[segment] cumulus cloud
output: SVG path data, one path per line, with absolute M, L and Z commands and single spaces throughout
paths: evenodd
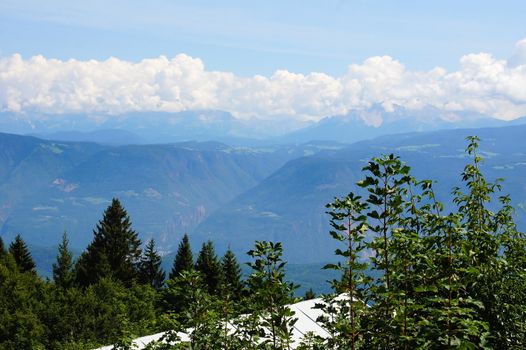
M 514 67 L 522 64 L 526 64 L 526 38 L 517 42 L 515 46 L 516 46 L 516 50 L 514 54 L 510 59 L 509 61 L 510 65 Z
M 270 76 L 241 77 L 229 72 L 207 71 L 202 60 L 182 54 L 170 59 L 165 56 L 133 62 L 112 58 L 102 61 L 55 60 L 39 56 L 26 59 L 17 54 L 0 59 L 0 109 L 5 111 L 26 112 L 36 111 L 44 113 L 99 113 L 116 114 L 133 111 L 174 111 L 215 109 L 227 111 L 240 118 L 285 116 L 301 119 L 318 119 L 330 115 L 343 115 L 355 110 L 365 110 L 374 105 L 381 105 L 385 111 L 392 111 L 397 105 L 413 111 L 429 106 L 448 111 L 471 111 L 490 115 L 503 119 L 511 119 L 526 115 L 526 38 L 516 43 L 516 54 L 508 60 L 498 59 L 487 53 L 469 54 L 460 58 L 460 70 L 450 72 L 438 67 L 428 71 L 410 71 L 400 62 L 390 56 L 372 57 L 359 64 L 351 64 L 344 75 L 336 77 L 321 73 L 299 74 L 280 69 Z

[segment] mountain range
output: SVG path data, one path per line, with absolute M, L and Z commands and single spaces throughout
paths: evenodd
M 22 233 L 29 243 L 39 245 L 55 244 L 63 231 L 68 231 L 72 245 L 79 248 L 84 247 L 92 238 L 91 230 L 113 197 L 119 197 L 133 219 L 136 228 L 144 237 L 154 237 L 169 251 L 185 232 L 190 232 L 200 221 L 236 196 L 254 186 L 291 159 L 323 151 L 327 148 L 338 148 L 337 144 L 313 143 L 296 146 L 282 146 L 259 148 L 232 147 L 216 142 L 191 142 L 162 145 L 140 145 L 114 146 L 74 142 L 49 141 L 31 137 L 0 133 L 0 233 L 7 242 L 17 233 Z
M 504 177 L 503 193 L 510 193 L 513 203 L 518 210 L 517 217 L 519 227 L 526 228 L 525 210 L 526 200 L 526 186 L 524 180 L 524 173 L 526 169 L 526 139 L 526 124 L 510 127 L 450 130 L 385 136 L 372 140 L 360 142 L 341 149 L 292 160 L 254 187 L 236 197 L 201 222 L 192 233 L 196 242 L 211 238 L 220 246 L 230 246 L 236 251 L 246 251 L 254 240 L 268 239 L 282 241 L 289 261 L 308 263 L 330 260 L 333 256 L 334 243 L 328 234 L 329 228 L 325 207 L 336 196 L 340 197 L 352 191 L 364 195 L 359 187 L 354 184 L 364 176 L 361 171 L 371 157 L 393 153 L 400 156 L 405 163 L 412 167 L 413 173 L 418 179 L 430 179 L 436 181 L 435 188 L 440 200 L 450 209 L 452 198 L 450 194 L 454 186 L 460 185 L 461 173 L 467 161 L 465 150 L 466 145 L 465 138 L 470 135 L 477 135 L 482 138 L 481 154 L 485 159 L 482 169 L 490 181 Z
M 201 111 L 167 112 L 132 112 L 115 115 L 101 114 L 82 114 L 52 115 L 33 113 L 0 112 L 0 130 L 7 133 L 22 134 L 57 141 L 93 142 L 114 145 L 145 144 L 159 144 L 190 141 L 206 142 L 211 140 L 235 146 L 246 146 L 250 147 L 309 142 L 313 140 L 334 141 L 346 143 L 352 143 L 388 134 L 429 131 L 445 129 L 492 127 L 521 124 L 526 121 L 521 118 L 509 122 L 496 119 L 480 113 L 460 111 L 444 111 L 430 106 L 417 110 L 411 110 L 395 105 L 387 112 L 382 105 L 374 105 L 366 109 L 351 111 L 345 115 L 329 116 L 316 121 L 310 120 L 300 120 L 289 116 L 275 117 L 262 117 L 247 119 L 236 118 L 228 112 L 208 110 Z
M 334 244 L 328 234 L 328 221 L 324 206 L 335 197 L 359 190 L 354 184 L 362 177 L 361 169 L 370 157 L 391 153 L 397 154 L 413 169 L 416 177 L 435 179 L 440 199 L 448 205 L 451 201 L 450 190 L 459 183 L 461 169 L 467 161 L 464 151 L 466 135 L 479 135 L 482 139 L 481 150 L 485 160 L 483 169 L 490 179 L 505 178 L 504 191 L 512 194 L 520 227 L 525 227 L 524 211 L 526 199 L 523 177 L 526 161 L 525 125 L 522 120 L 509 123 L 476 117 L 472 125 L 492 127 L 459 129 L 455 123 L 445 130 L 395 134 L 352 143 L 358 136 L 345 137 L 346 127 L 361 137 L 373 136 L 381 129 L 349 122 L 357 118 L 372 121 L 368 117 L 355 114 L 338 119 L 330 118 L 296 131 L 287 139 L 282 136 L 229 145 L 219 142 L 192 141 L 150 144 L 138 134 L 118 128 L 82 131 L 67 140 L 54 140 L 4 133 L 0 133 L 0 234 L 7 243 L 19 232 L 34 247 L 46 248 L 58 244 L 63 231 L 67 231 L 73 248 L 79 252 L 91 241 L 93 229 L 113 196 L 122 201 L 142 239 L 155 238 L 163 254 L 173 253 L 183 233 L 188 233 L 195 248 L 208 239 L 213 239 L 220 253 L 230 246 L 241 257 L 253 244 L 254 240 L 278 240 L 284 242 L 286 257 L 290 262 L 300 264 L 318 264 L 333 259 Z M 382 126 L 407 124 L 411 122 L 403 118 L 404 110 L 382 115 Z M 443 125 L 445 118 L 426 118 L 412 126 L 427 130 Z M 89 142 L 88 133 L 99 136 L 99 143 Z M 315 136 L 324 141 L 300 142 Z M 36 134 L 48 129 L 34 128 Z M 121 141 L 111 135 L 121 134 Z M 103 130 L 116 131 L 105 134 Z

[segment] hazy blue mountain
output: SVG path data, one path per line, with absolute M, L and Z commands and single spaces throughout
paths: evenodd
M 387 136 L 346 146 L 330 142 L 317 142 L 295 146 L 233 147 L 215 142 L 189 142 L 159 145 L 104 146 L 92 143 L 60 142 L 0 133 L 0 233 L 7 242 L 18 232 L 31 244 L 43 246 L 57 245 L 63 231 L 68 230 L 74 248 L 82 249 L 91 240 L 93 228 L 112 197 L 119 197 L 132 217 L 134 226 L 144 239 L 155 237 L 163 251 L 171 251 L 184 233 L 188 232 L 196 245 L 211 237 L 217 242 L 219 251 L 229 245 L 239 254 L 244 254 L 258 238 L 284 241 L 288 258 L 297 263 L 326 261 L 332 257 L 332 243 L 327 234 L 327 221 L 324 205 L 333 198 L 357 190 L 353 184 L 362 177 L 361 168 L 371 156 L 393 152 L 398 154 L 413 167 L 417 176 L 438 180 L 437 188 L 444 201 L 448 201 L 451 188 L 456 184 L 465 161 L 463 150 L 465 146 L 464 137 L 470 134 L 480 135 L 484 140 L 482 149 L 488 157 L 485 167 L 490 178 L 503 177 L 507 179 L 505 187 L 513 196 L 521 209 L 526 197 L 522 178 L 526 161 L 524 133 L 526 126 L 518 124 L 512 127 L 490 128 L 471 130 L 449 130 Z M 524 217 L 519 215 L 519 223 L 523 223 Z
M 347 115 L 326 117 L 314 124 L 290 133 L 276 139 L 277 142 L 305 142 L 311 140 L 330 140 L 349 143 L 365 140 L 385 135 L 411 132 L 434 131 L 445 129 L 474 128 L 504 126 L 511 123 L 496 119 L 489 116 L 471 112 L 458 112 L 444 111 L 431 107 L 427 107 L 421 110 L 415 111 L 395 106 L 393 111 L 387 112 L 378 104 L 366 110 L 360 111 L 353 111 Z M 525 120 L 515 120 L 513 124 L 525 123 Z
M 159 144 L 186 141 L 217 141 L 231 145 L 259 147 L 264 145 L 302 143 L 314 140 L 325 140 L 352 143 L 388 134 L 447 129 L 491 127 L 520 124 L 526 122 L 524 119 L 511 122 L 501 121 L 486 115 L 470 112 L 443 111 L 432 107 L 426 107 L 420 110 L 409 110 L 395 105 L 391 111 L 385 111 L 381 105 L 375 105 L 365 110 L 356 110 L 342 116 L 329 116 L 317 122 L 301 121 L 288 117 L 278 118 L 254 118 L 247 120 L 236 118 L 227 112 L 210 110 L 171 113 L 165 112 L 130 112 L 117 115 L 95 114 L 82 114 L 50 115 L 34 113 L 23 114 L 8 112 L 0 112 L 0 131 L 12 133 L 33 135 L 51 140 L 72 141 L 86 141 L 107 144 Z
M 264 140 L 282 135 L 310 124 L 309 122 L 302 122 L 289 118 L 284 118 L 277 123 L 274 119 L 255 118 L 248 120 L 236 118 L 227 112 L 210 110 L 202 111 L 187 111 L 174 113 L 164 112 L 133 112 L 116 115 L 96 114 L 80 114 L 50 115 L 39 113 L 29 113 L 25 114 L 9 112 L 0 112 L 0 131 L 8 133 L 35 135 L 50 139 L 68 141 L 88 141 L 109 144 L 128 144 L 147 143 L 152 144 L 169 143 L 185 141 L 208 141 L 212 140 L 234 145 L 252 145 L 270 144 Z
M 301 280 L 307 265 L 316 270 L 322 263 L 333 259 L 334 242 L 329 238 L 324 205 L 334 197 L 358 190 L 354 183 L 362 177 L 361 168 L 370 157 L 392 152 L 398 154 L 413 168 L 416 177 L 437 179 L 436 189 L 442 201 L 449 201 L 451 188 L 458 183 L 460 172 L 466 161 L 464 137 L 477 134 L 483 139 L 481 150 L 486 159 L 484 169 L 490 179 L 503 176 L 505 193 L 511 193 L 518 211 L 519 227 L 526 227 L 524 212 L 526 197 L 523 175 L 526 165 L 526 126 L 517 122 L 513 127 L 450 130 L 392 135 L 347 145 L 330 142 L 314 142 L 297 146 L 233 147 L 217 142 L 186 142 L 173 144 L 113 146 L 82 142 L 47 141 L 32 137 L 0 134 L 0 233 L 6 243 L 20 232 L 35 251 L 39 271 L 48 271 L 56 253 L 56 246 L 64 229 L 69 232 L 73 249 L 81 251 L 92 238 L 92 229 L 113 196 L 119 197 L 132 217 L 133 224 L 143 240 L 155 236 L 161 250 L 166 253 L 174 250 L 184 232 L 188 232 L 196 250 L 205 239 L 214 239 L 220 254 L 230 245 L 242 262 L 255 240 L 269 239 L 283 241 L 286 255 L 296 270 L 294 280 L 310 286 L 320 284 L 321 280 Z
M 257 184 L 289 160 L 329 149 L 339 148 L 337 144 L 327 143 L 257 148 L 232 147 L 216 142 L 191 142 L 163 145 L 104 146 L 92 143 L 81 143 L 43 140 L 32 137 L 0 134 L 0 233 L 7 242 L 17 233 L 21 233 L 29 244 L 44 246 L 56 245 L 64 229 L 68 231 L 72 246 L 81 249 L 92 239 L 92 230 L 113 196 L 120 198 L 132 218 L 136 230 L 140 232 L 141 238 L 155 237 L 163 249 L 168 250 L 185 232 L 190 231 L 208 215 L 238 195 Z
M 3 226 L 11 220 L 10 212 L 20 205 L 24 206 L 29 201 L 34 201 L 37 194 L 48 189 L 59 174 L 70 170 L 100 151 L 103 147 L 96 144 L 59 143 L 42 140 L 32 137 L 4 134 L 0 134 L 0 222 Z
M 102 124 L 107 127 L 130 130 L 142 137 L 150 143 L 164 143 L 180 141 L 208 141 L 212 140 L 234 145 L 251 145 L 255 142 L 298 129 L 307 124 L 298 122 L 290 118 L 285 119 L 277 124 L 275 120 L 257 119 L 245 120 L 236 118 L 226 111 L 188 111 L 175 113 L 159 112 L 143 112 L 129 113 L 113 118 L 109 118 Z
M 62 131 L 47 133 L 35 134 L 29 135 L 48 140 L 76 142 L 91 142 L 109 145 L 119 145 L 142 144 L 146 143 L 146 141 L 136 134 L 122 129 L 99 129 L 101 130 L 88 131 L 84 132 L 80 131 Z
M 97 129 L 97 117 L 89 117 L 84 114 L 51 115 L 35 112 L 29 113 L 20 113 L 4 111 L 0 113 L 0 131 L 5 133 L 20 134 L 35 134 L 74 130 L 83 132 Z
M 248 250 L 253 240 L 282 240 L 288 260 L 297 263 L 328 261 L 333 257 L 334 244 L 328 234 L 328 220 L 324 206 L 336 196 L 342 196 L 351 191 L 360 192 L 355 183 L 362 178 L 361 169 L 372 156 L 393 153 L 400 155 L 405 162 L 411 166 L 417 178 L 430 178 L 437 181 L 436 189 L 442 201 L 449 202 L 452 187 L 459 184 L 460 173 L 467 160 L 464 152 L 466 135 L 478 135 L 483 139 L 481 151 L 486 158 L 483 169 L 490 179 L 505 178 L 504 193 L 510 193 L 519 211 L 518 221 L 522 229 L 526 227 L 524 212 L 526 201 L 526 189 L 524 178 L 526 167 L 526 124 L 511 127 L 450 130 L 388 136 L 357 143 L 338 151 L 323 153 L 290 161 L 255 187 L 243 193 L 205 219 L 192 233 L 191 237 L 196 242 L 212 238 L 219 247 L 229 246 L 238 253 Z

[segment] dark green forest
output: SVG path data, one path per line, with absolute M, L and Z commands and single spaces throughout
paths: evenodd
M 327 204 L 327 213 L 332 229 L 328 234 L 339 244 L 333 259 L 324 269 L 338 271 L 340 277 L 330 281 L 333 293 L 322 296 L 316 307 L 324 311 L 318 322 L 331 334 L 327 339 L 308 334 L 298 349 L 523 349 L 526 342 L 526 239 L 514 223 L 515 213 L 501 179 L 488 180 L 480 170 L 483 160 L 478 152 L 479 138 L 469 137 L 466 152 L 469 160 L 460 176 L 459 186 L 451 190 L 451 202 L 445 205 L 438 201 L 432 180 L 414 178 L 409 166 L 394 154 L 371 159 L 364 168 L 356 190 Z M 10 243 L 0 241 L 0 349 L 90 349 L 113 343 L 117 349 L 132 349 L 131 339 L 165 330 L 167 343 L 150 344 L 149 349 L 290 349 L 295 316 L 286 305 L 299 301 L 294 292 L 298 286 L 288 282 L 282 244 L 278 242 L 257 241 L 248 253 L 250 274 L 243 279 L 237 257 L 229 250 L 221 257 L 216 254 L 213 242 L 209 241 L 194 251 L 187 235 L 180 241 L 171 271 L 163 271 L 155 241 L 141 242 L 129 216 L 118 199 L 114 199 L 94 228 L 92 241 L 76 260 L 72 255 L 66 232 L 58 249 L 52 279 L 44 279 L 37 274 L 32 255 L 20 234 Z M 190 342 L 178 343 L 177 331 L 190 330 Z M 235 325 L 234 331 L 224 327 L 227 323 Z M 312 292 L 304 298 L 316 297 Z

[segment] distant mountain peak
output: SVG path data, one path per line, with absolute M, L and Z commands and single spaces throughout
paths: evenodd
M 283 142 L 287 140 L 297 142 L 304 142 L 315 139 L 320 140 L 329 140 L 350 143 L 385 135 L 412 132 L 433 131 L 445 129 L 490 127 L 506 125 L 508 123 L 476 112 L 454 111 L 446 111 L 429 106 L 416 110 L 412 110 L 394 104 L 388 112 L 378 103 L 366 109 L 354 110 L 345 115 L 337 116 L 330 116 L 322 119 L 315 124 L 291 133 L 282 138 Z

